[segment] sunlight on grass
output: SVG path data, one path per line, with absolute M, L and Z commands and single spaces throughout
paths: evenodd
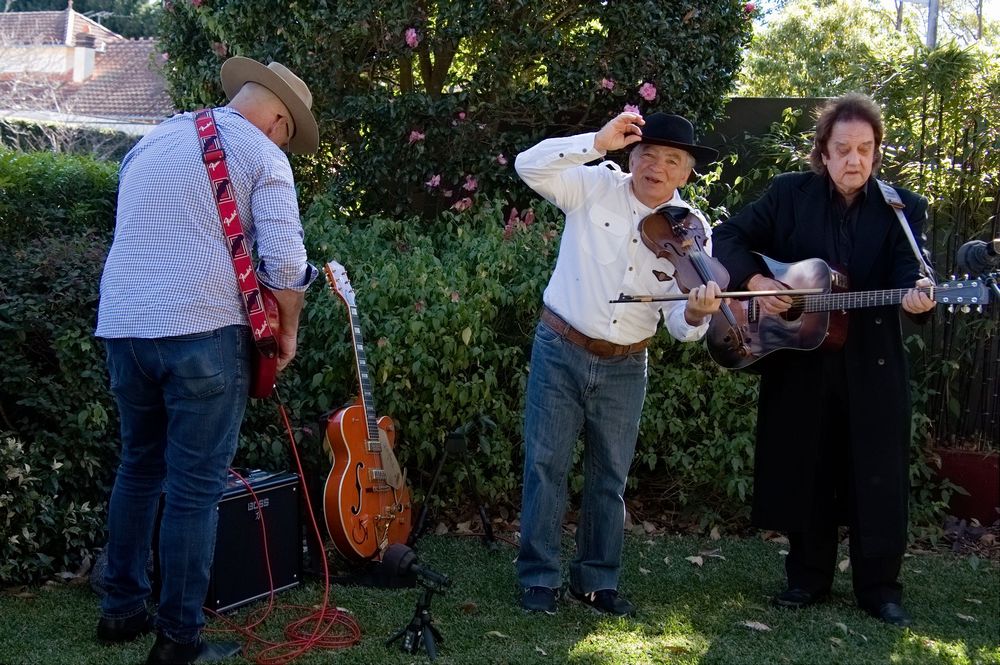
M 709 639 L 695 630 L 686 616 L 673 614 L 657 626 L 638 627 L 624 620 L 606 620 L 575 644 L 569 653 L 569 663 L 591 663 L 605 665 L 633 665 L 670 662 L 674 663 L 695 662 L 709 648 Z
M 891 662 L 904 665 L 915 660 L 926 661 L 928 657 L 933 657 L 939 662 L 960 665 L 993 665 L 1000 664 L 1000 646 L 992 648 L 988 647 L 980 647 L 970 654 L 967 644 L 962 640 L 946 640 L 938 639 L 908 631 L 900 641 L 897 651 L 891 655 Z

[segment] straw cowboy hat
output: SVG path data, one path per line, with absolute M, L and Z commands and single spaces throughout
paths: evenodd
M 231 100 L 245 83 L 254 82 L 268 89 L 280 99 L 290 112 L 296 131 L 289 141 L 288 150 L 293 153 L 304 154 L 316 152 L 318 145 L 318 127 L 311 110 L 312 96 L 306 84 L 286 67 L 275 61 L 266 66 L 249 58 L 237 56 L 228 59 L 223 63 L 220 74 L 223 87 L 227 97 Z
M 642 136 L 640 143 L 668 146 L 685 150 L 695 157 L 696 161 L 700 163 L 708 163 L 714 161 L 718 156 L 718 151 L 708 147 L 694 144 L 694 130 L 692 124 L 682 116 L 657 112 L 645 117 L 645 123 L 642 127 Z

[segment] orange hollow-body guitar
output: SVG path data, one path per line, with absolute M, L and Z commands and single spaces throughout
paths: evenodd
M 328 532 L 335 547 L 346 559 L 359 562 L 379 557 L 389 545 L 406 542 L 411 530 L 411 502 L 406 480 L 394 456 L 395 425 L 389 416 L 376 417 L 369 375 L 353 291 L 343 266 L 331 260 L 324 268 L 331 289 L 347 304 L 357 369 L 360 393 L 355 402 L 330 416 L 326 428 L 326 441 L 333 463 L 324 488 L 324 517 Z

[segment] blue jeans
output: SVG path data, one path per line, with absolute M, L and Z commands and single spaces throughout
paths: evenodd
M 102 616 L 123 619 L 143 612 L 152 589 L 146 570 L 161 494 L 165 500 L 159 528 L 159 558 L 162 585 L 156 619 L 157 628 L 174 641 L 188 643 L 196 640 L 205 622 L 202 607 L 208 588 L 216 536 L 217 508 L 236 447 L 247 400 L 252 340 L 247 326 L 231 326 L 203 333 L 159 339 L 105 339 L 111 387 L 120 411 L 122 444 L 121 459 L 110 500 L 107 581 L 108 593 L 102 602 Z
M 546 324 L 539 322 L 533 343 L 524 417 L 525 456 L 521 521 L 521 537 L 516 569 L 521 586 L 561 587 L 560 558 L 561 529 L 567 500 L 567 481 L 579 433 L 584 432 L 584 483 L 576 541 L 577 553 L 569 567 L 571 588 L 581 593 L 617 588 L 623 539 L 625 509 L 623 494 L 636 443 L 646 387 L 647 352 L 602 359 L 562 338 Z

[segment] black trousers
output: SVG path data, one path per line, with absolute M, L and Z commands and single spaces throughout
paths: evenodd
M 898 581 L 903 552 L 890 556 L 871 556 L 863 550 L 861 538 L 853 535 L 861 533 L 849 433 L 846 375 L 842 353 L 832 353 L 825 361 L 823 395 L 827 404 L 824 421 L 818 429 L 821 445 L 814 474 L 813 501 L 806 524 L 802 529 L 789 533 L 789 552 L 785 564 L 789 588 L 799 588 L 815 594 L 824 594 L 830 591 L 836 570 L 839 525 L 846 523 L 850 532 L 849 547 L 854 593 L 860 607 L 876 610 L 886 602 L 902 603 L 902 586 Z

